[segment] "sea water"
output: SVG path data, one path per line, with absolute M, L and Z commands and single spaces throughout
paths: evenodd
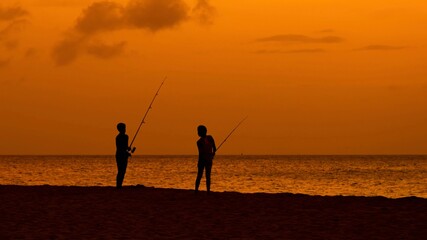
M 298 193 L 314 195 L 376 196 L 382 196 L 394 198 L 412 196 L 427 198 L 427 156 L 419 156 L 215 156 L 212 172 L 212 191 L 233 191 L 247 193 L 259 192 L 272 193 Z M 114 156 L 0 156 L 0 185 L 52 185 L 75 186 L 115 186 L 115 178 L 117 169 Z M 148 187 L 186 189 L 194 189 L 194 184 L 197 171 L 197 156 L 134 156 L 129 161 L 124 185 L 143 185 Z M 200 190 L 206 190 L 204 178 L 201 183 Z

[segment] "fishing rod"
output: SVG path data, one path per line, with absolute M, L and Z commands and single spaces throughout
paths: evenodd
M 237 125 L 228 135 L 221 143 L 217 148 L 216 150 L 217 152 L 220 148 L 227 140 L 238 127 L 249 117 L 247 115 L 245 118 L 240 121 Z
M 133 148 L 132 147 L 133 144 L 141 128 L 141 127 L 145 122 L 145 120 L 149 112 L 152 108 L 152 106 L 155 100 L 159 94 L 160 90 L 162 87 L 164 83 L 167 78 L 167 76 L 165 76 L 161 84 L 155 94 L 151 102 L 150 103 L 148 108 L 145 113 L 137 130 L 133 138 L 129 147 L 131 149 L 132 149 L 131 152 L 132 154 L 136 149 L 136 147 Z

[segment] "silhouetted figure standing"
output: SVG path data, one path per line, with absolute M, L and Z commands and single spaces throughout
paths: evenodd
M 116 137 L 116 160 L 118 171 L 116 179 L 116 187 L 121 189 L 127 167 L 130 148 L 128 146 L 128 140 L 129 138 L 127 134 L 126 136 L 126 126 L 124 123 L 120 123 L 116 125 L 119 132 L 119 133 Z
M 212 166 L 212 162 L 215 155 L 216 149 L 215 143 L 213 137 L 207 134 L 207 128 L 201 124 L 197 129 L 200 138 L 197 142 L 198 152 L 199 152 L 198 163 L 198 172 L 195 185 L 195 191 L 197 194 L 201 179 L 202 178 L 204 169 L 206 169 L 206 181 L 207 193 L 211 192 L 210 191 L 211 173 Z

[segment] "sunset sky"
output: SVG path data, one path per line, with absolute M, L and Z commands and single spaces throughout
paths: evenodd
M 0 154 L 115 154 L 116 123 L 125 121 L 131 139 L 150 101 L 165 75 L 169 76 L 135 143 L 138 154 L 196 154 L 197 126 L 204 123 L 219 144 L 242 118 L 250 116 L 226 143 L 219 154 L 427 154 L 427 0 L 379 0 L 375 1 L 303 0 L 16 0 L 1 0 L 0 5 L 0 96 L 1 124 Z

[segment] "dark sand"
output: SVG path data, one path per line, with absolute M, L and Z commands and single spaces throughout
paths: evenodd
M 126 187 L 120 190 L 110 187 L 67 187 L 45 186 L 0 186 L 0 239 L 167 239 L 352 239 L 427 239 L 427 199 L 413 197 L 398 199 L 389 199 L 382 197 L 329 197 L 292 194 L 245 194 L 228 192 L 224 193 L 213 193 L 208 196 L 204 191 L 196 195 L 192 191 L 183 190 L 146 188 L 142 186 Z

